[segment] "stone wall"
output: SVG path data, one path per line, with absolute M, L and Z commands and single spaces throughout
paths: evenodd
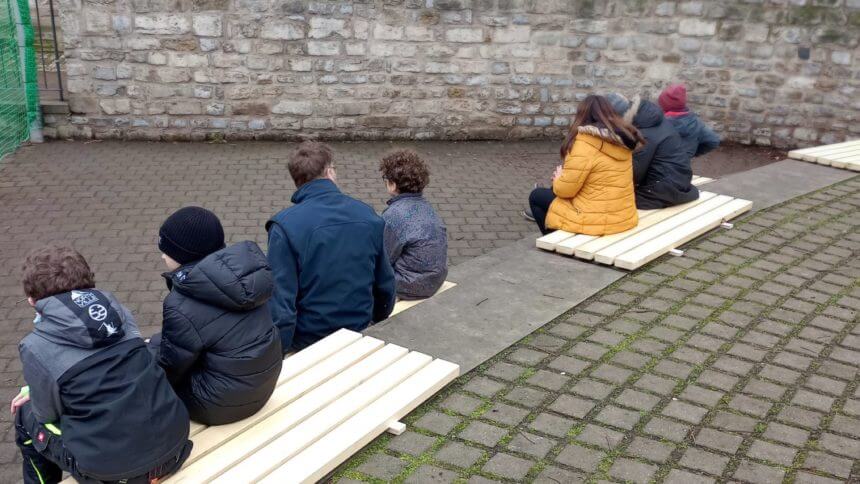
M 591 92 L 656 93 L 671 80 L 688 82 L 691 106 L 727 137 L 741 142 L 784 147 L 838 141 L 860 134 L 860 0 L 604 1 L 580 0 L 372 0 L 345 2 L 258 0 L 59 0 L 67 54 L 70 125 L 47 129 L 57 136 L 140 139 L 293 139 L 312 135 L 328 139 L 446 139 L 556 137 L 566 129 L 578 101 Z

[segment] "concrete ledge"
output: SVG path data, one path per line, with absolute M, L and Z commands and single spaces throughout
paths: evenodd
M 68 103 L 64 101 L 60 101 L 42 100 L 40 104 L 41 109 L 44 114 L 63 114 L 67 115 L 70 114 L 70 109 Z

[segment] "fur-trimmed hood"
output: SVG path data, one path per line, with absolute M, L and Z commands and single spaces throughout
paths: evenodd
M 621 137 L 616 133 L 607 128 L 593 125 L 578 126 L 578 133 L 582 134 L 586 134 L 597 137 L 614 144 L 621 146 L 625 146 L 625 144 Z

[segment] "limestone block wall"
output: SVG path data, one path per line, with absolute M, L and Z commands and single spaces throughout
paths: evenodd
M 574 0 L 392 0 L 336 1 L 252 0 L 60 0 L 71 114 L 66 125 L 49 126 L 48 133 L 58 136 L 163 140 L 324 138 L 329 139 L 448 139 L 557 137 L 567 128 L 578 101 L 591 92 L 642 93 L 653 97 L 670 81 L 688 82 L 691 106 L 727 137 L 742 142 L 783 147 L 840 141 L 860 133 L 860 0 L 728 0 L 724 1 Z

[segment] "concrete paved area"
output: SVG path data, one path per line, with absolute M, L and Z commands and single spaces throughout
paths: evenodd
M 860 481 L 860 320 L 860 176 L 753 215 L 738 223 L 733 230 L 714 232 L 690 247 L 683 258 L 663 258 L 624 279 L 528 336 L 468 374 L 406 418 L 409 431 L 397 437 L 383 436 L 349 463 L 335 478 L 340 482 L 586 482 L 776 482 L 831 483 Z

